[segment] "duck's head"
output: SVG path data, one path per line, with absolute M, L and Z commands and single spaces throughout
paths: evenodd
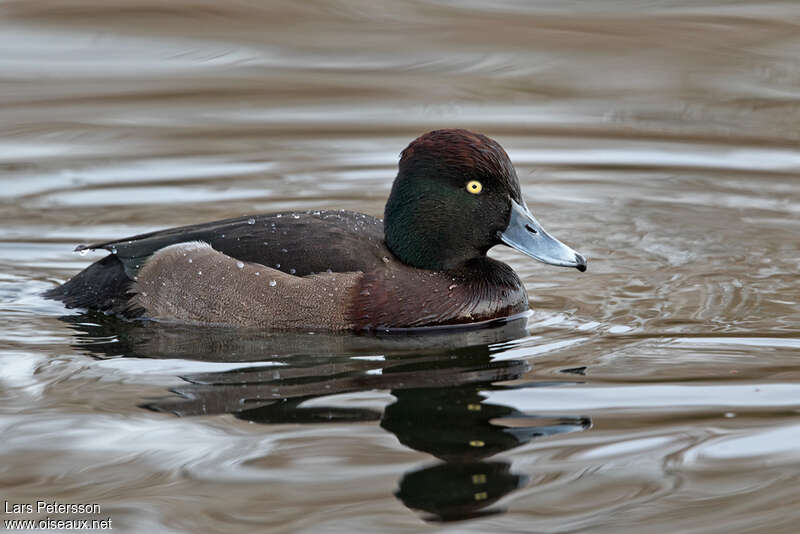
M 581 271 L 587 270 L 585 258 L 547 233 L 533 216 L 523 199 L 515 170 L 503 148 L 495 141 L 483 135 L 460 129 L 445 129 L 427 133 L 414 140 L 401 154 L 398 173 L 385 208 L 384 225 L 386 242 L 393 254 L 406 264 L 425 269 L 452 269 L 473 258 L 484 256 L 494 245 L 505 244 L 547 264 L 574 267 Z

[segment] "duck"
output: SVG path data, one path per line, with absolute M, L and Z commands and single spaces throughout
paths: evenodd
M 185 324 L 282 330 L 381 331 L 488 324 L 530 312 L 525 285 L 510 266 L 486 255 L 491 248 L 503 244 L 543 263 L 586 271 L 587 259 L 545 231 L 525 203 L 514 166 L 501 144 L 482 134 L 462 129 L 440 129 L 420 135 L 401 152 L 397 172 L 381 219 L 352 211 L 319 210 L 252 215 L 162 230 L 111 241 L 77 246 L 76 251 L 103 250 L 110 252 L 64 283 L 45 292 L 44 297 L 60 301 L 68 308 L 84 308 L 126 318 Z

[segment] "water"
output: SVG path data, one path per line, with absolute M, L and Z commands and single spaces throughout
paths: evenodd
M 95 2 L 33 0 L 0 6 L 0 116 L 0 314 L 0 496 L 13 504 L 49 500 L 97 503 L 119 532 L 406 532 L 440 530 L 456 532 L 794 532 L 800 516 L 800 364 L 800 149 L 798 8 L 794 2 L 504 2 L 206 3 L 137 1 Z M 285 335 L 130 324 L 68 310 L 36 296 L 101 255 L 71 253 L 76 244 L 249 213 L 345 208 L 380 216 L 402 147 L 425 130 L 458 125 L 496 137 L 515 162 L 528 203 L 549 231 L 590 258 L 588 273 L 546 267 L 504 248 L 491 254 L 511 264 L 526 283 L 534 312 L 526 323 L 455 335 L 382 339 L 302 333 Z

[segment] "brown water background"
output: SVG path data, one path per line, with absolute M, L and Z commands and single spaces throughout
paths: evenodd
M 0 3 L 0 500 L 23 504 L 40 499 L 99 504 L 118 532 L 797 532 L 800 510 L 800 5 L 795 2 L 685 1 L 516 1 L 306 2 L 106 0 L 25 0 Z M 101 256 L 72 254 L 74 244 L 249 213 L 346 208 L 380 216 L 402 148 L 419 133 L 441 127 L 465 127 L 488 134 L 508 149 L 529 204 L 545 228 L 590 258 L 588 273 L 543 266 L 505 248 L 491 254 L 511 264 L 526 283 L 533 311 L 526 328 L 470 338 L 390 341 L 147 329 L 79 314 L 36 296 Z M 138 407 L 153 399 L 176 403 L 175 386 L 191 397 L 179 417 Z

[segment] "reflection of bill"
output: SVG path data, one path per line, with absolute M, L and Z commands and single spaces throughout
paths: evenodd
M 484 383 L 437 389 L 428 388 L 391 391 L 398 401 L 385 409 L 380 426 L 395 434 L 404 445 L 432 454 L 444 462 L 406 473 L 401 480 L 396 495 L 407 507 L 429 512 L 431 520 L 449 521 L 466 519 L 502 511 L 485 509 L 505 495 L 525 484 L 528 478 L 511 472 L 511 464 L 503 461 L 484 461 L 489 457 L 524 444 L 535 438 L 561 433 L 585 430 L 591 425 L 590 419 L 581 417 L 544 417 L 528 415 L 508 406 L 486 403 L 481 391 L 494 386 Z

